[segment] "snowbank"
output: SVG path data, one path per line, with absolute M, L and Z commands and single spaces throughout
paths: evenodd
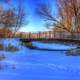
M 35 46 L 39 48 L 47 49 L 60 50 L 67 50 L 72 48 L 76 48 L 76 46 L 70 45 L 61 44 L 57 43 L 51 43 L 53 44 L 45 43 L 35 42 L 31 42 L 33 43 L 33 46 Z

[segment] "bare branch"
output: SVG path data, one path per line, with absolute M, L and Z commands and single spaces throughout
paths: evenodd
M 77 31 L 77 29 L 80 25 L 80 16 L 79 18 L 80 14 L 80 3 L 79 5 L 80 1 L 80 0 L 57 0 L 57 4 L 59 16 L 57 20 L 53 14 L 52 16 L 52 13 L 50 9 L 50 6 L 44 3 L 40 5 L 38 5 L 37 12 L 38 15 L 43 17 L 44 18 L 48 21 L 51 21 L 51 23 L 57 23 L 57 25 L 58 27 L 63 29 L 67 31 L 72 33 L 73 32 Z

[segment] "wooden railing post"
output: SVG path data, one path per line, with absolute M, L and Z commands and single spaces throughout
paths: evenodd
M 29 32 L 29 40 L 31 37 L 31 32 Z

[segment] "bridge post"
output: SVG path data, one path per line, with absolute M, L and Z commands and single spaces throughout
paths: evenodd
M 51 39 L 51 31 L 49 31 L 49 39 Z
M 38 39 L 40 39 L 40 31 L 38 34 Z
M 60 37 L 59 37 L 61 40 L 61 33 L 60 31 L 59 34 Z
M 78 31 L 76 35 L 78 40 L 79 40 L 79 36 L 80 38 L 79 33 Z
M 31 37 L 31 32 L 29 32 L 29 40 Z
M 55 40 L 55 30 L 53 33 L 54 37 Z

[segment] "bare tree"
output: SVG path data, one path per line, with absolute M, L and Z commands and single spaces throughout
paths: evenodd
M 16 33 L 25 23 L 25 15 L 26 17 L 23 5 L 23 0 L 18 0 L 18 4 L 17 17 L 16 26 L 15 27 L 14 34 L 16 34 Z M 26 21 L 26 23 L 27 23 L 27 22 Z
M 69 28 L 70 32 L 78 31 L 77 30 L 79 27 L 80 29 L 80 0 L 66 0 L 68 1 L 64 0 L 57 0 L 58 6 L 59 15 L 61 19 L 65 26 L 65 27 Z
M 4 3 L 6 3 L 10 6 L 9 7 L 7 10 L 3 8 L 0 12 L 1 13 L 0 16 L 0 24 L 4 26 L 0 26 L 2 27 L 6 27 L 3 29 L 7 29 L 6 28 L 11 30 L 12 32 L 13 30 L 13 37 L 15 35 L 18 30 L 22 27 L 23 27 L 23 26 L 25 23 L 25 14 L 23 5 L 23 1 L 22 0 L 18 0 L 18 4 L 17 8 L 11 6 L 13 6 L 13 5 L 10 1 L 12 0 L 6 0 L 8 1 Z
M 80 0 L 56 0 L 57 2 L 58 16 L 58 18 L 55 17 L 52 13 L 50 9 L 50 6 L 45 3 L 43 3 L 39 5 L 38 4 L 37 13 L 38 15 L 43 17 L 49 24 L 48 25 L 53 27 L 54 25 L 54 27 L 57 26 L 57 27 L 67 31 L 71 33 L 72 35 L 73 33 L 73 32 L 77 31 L 80 27 Z

